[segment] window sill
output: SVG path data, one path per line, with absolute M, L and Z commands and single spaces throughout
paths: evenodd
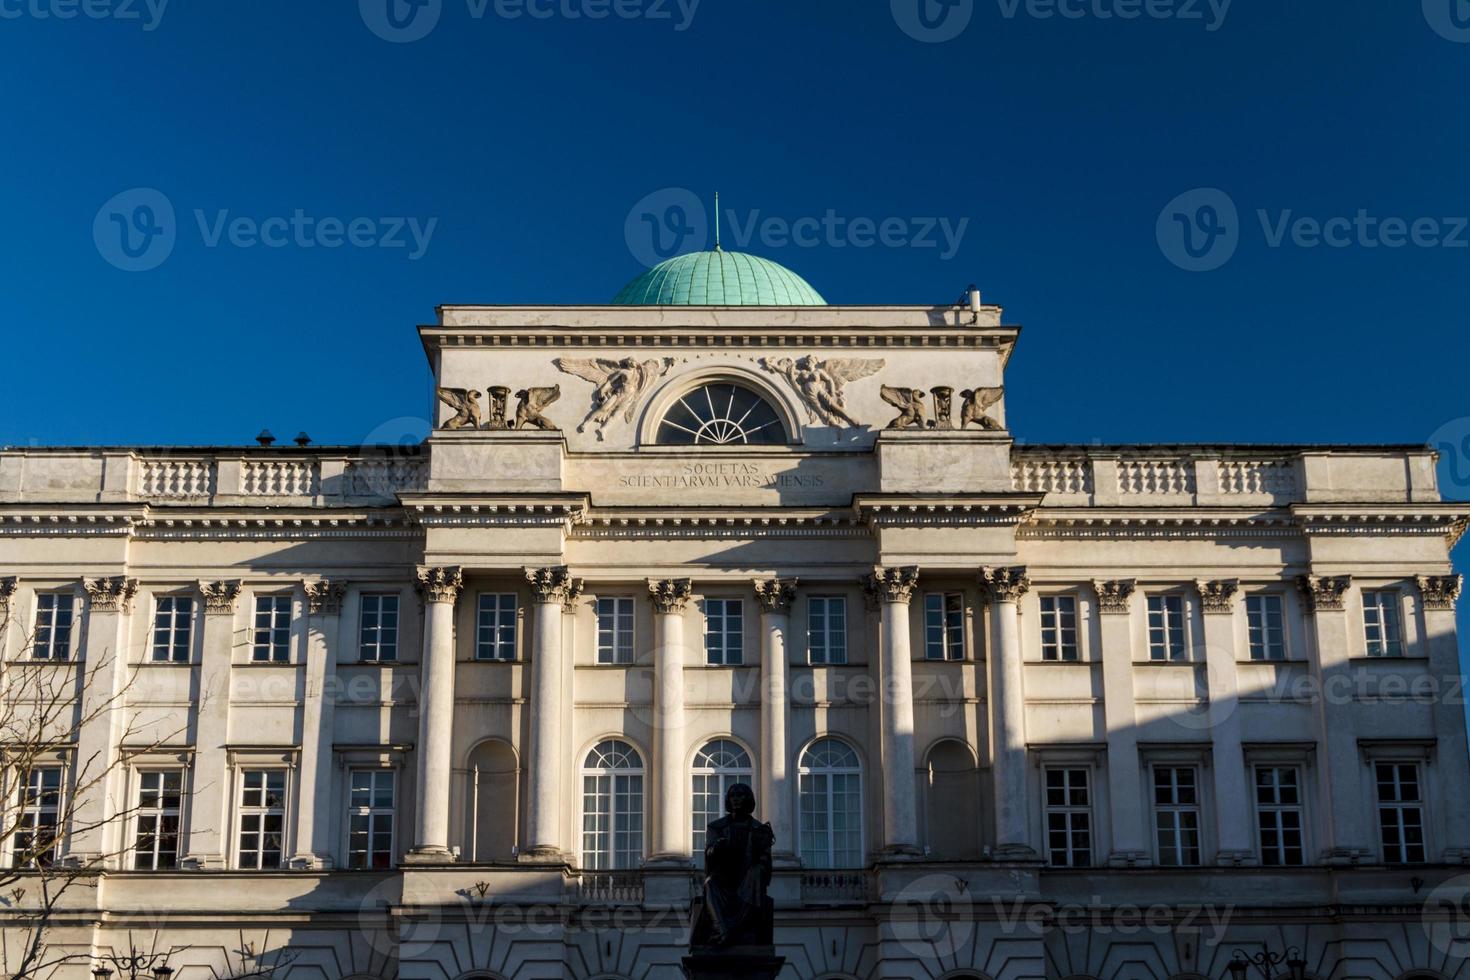
M 348 661 L 339 661 L 337 666 L 356 666 L 393 668 L 400 667 L 418 667 L 419 661 L 383 660 L 350 660 Z
M 235 667 L 254 668 L 289 668 L 302 666 L 303 662 L 291 660 L 287 661 L 251 661 L 245 661 L 235 662 L 231 665 Z
M 1051 666 L 1089 666 L 1100 665 L 1102 661 L 1086 659 L 1061 659 L 1057 660 L 1037 659 L 1031 659 L 1023 661 L 1026 665 Z
M 1364 655 L 1355 655 L 1348 658 L 1350 663 L 1368 662 L 1373 663 L 1427 662 L 1429 657 L 1421 655 L 1378 656 Z
M 694 665 L 693 669 L 724 670 L 734 670 L 758 667 L 759 663 L 717 664 L 702 663 Z
M 185 668 L 197 666 L 196 662 L 192 660 L 182 661 L 143 660 L 131 665 L 142 668 L 165 668 L 169 667 L 180 668 Z
M 501 666 L 524 665 L 529 663 L 529 660 L 515 659 L 497 659 L 466 658 L 456 660 L 456 664 L 470 664 L 496 666 Z
M 1306 665 L 1311 662 L 1305 658 L 1290 657 L 1278 659 L 1260 659 L 1238 658 L 1235 663 L 1242 665 L 1277 666 L 1294 665 Z

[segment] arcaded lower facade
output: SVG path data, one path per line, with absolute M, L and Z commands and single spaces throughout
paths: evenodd
M 39 661 L 103 710 L 78 709 L 6 797 L 32 822 L 79 826 L 41 859 L 97 872 L 53 914 L 48 943 L 82 953 L 154 942 L 182 980 L 218 973 L 241 946 L 288 978 L 677 978 L 702 831 L 730 782 L 749 781 L 777 835 L 777 940 L 790 978 L 1220 978 L 1234 951 L 1297 949 L 1320 980 L 1470 977 L 1455 908 L 1470 874 L 1470 774 L 1454 615 L 1460 584 L 1448 560 L 1470 508 L 1440 500 L 1432 451 L 1420 446 L 1040 446 L 1015 443 L 1003 385 L 1019 337 L 996 306 L 843 307 L 801 293 L 777 266 L 752 277 L 714 252 L 702 275 L 727 270 L 711 306 L 707 279 L 680 291 L 675 268 L 633 290 L 647 306 L 449 306 L 419 332 L 436 380 L 433 435 L 414 447 L 17 448 L 0 452 L 0 566 L 7 704 L 24 704 Z M 10 944 L 39 888 L 0 903 Z M 76 786 L 85 759 L 104 760 L 106 778 Z M 11 834 L 7 862 L 27 862 L 24 834 Z M 84 957 L 55 975 L 85 977 Z

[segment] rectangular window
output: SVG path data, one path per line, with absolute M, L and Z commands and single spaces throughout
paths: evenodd
M 365 594 L 361 599 L 359 659 L 363 661 L 392 662 L 397 660 L 399 612 L 399 596 L 395 594 Z
M 255 870 L 280 867 L 282 863 L 285 822 L 285 793 L 286 771 L 279 769 L 248 769 L 241 772 L 239 807 L 238 867 Z
M 1200 805 L 1196 769 L 1192 767 L 1159 766 L 1154 768 L 1154 804 L 1156 839 L 1159 865 L 1164 866 L 1196 866 L 1200 864 Z
M 1077 661 L 1079 657 L 1077 626 L 1076 601 L 1073 596 L 1058 595 L 1040 597 L 1042 659 L 1049 661 Z
M 183 773 L 179 770 L 140 771 L 135 829 L 134 852 L 134 868 L 138 870 L 163 870 L 177 867 L 180 826 Z
M 1370 657 L 1399 657 L 1403 655 L 1402 635 L 1400 623 L 1398 593 L 1390 590 L 1378 591 L 1364 591 L 1363 596 L 1364 621 L 1367 652 Z
M 808 643 L 809 663 L 816 665 L 839 665 L 847 663 L 846 637 L 846 598 L 839 596 L 824 597 L 815 596 L 808 598 Z
M 1177 661 L 1186 659 L 1186 653 L 1183 597 L 1179 595 L 1150 595 L 1147 600 L 1150 659 L 1154 661 Z
M 37 595 L 37 609 L 35 630 L 32 647 L 32 654 L 35 659 L 63 661 L 69 659 L 74 618 L 74 595 L 47 593 Z
M 348 867 L 352 869 L 388 869 L 393 865 L 395 773 L 391 770 L 353 770 L 350 775 Z
M 705 603 L 705 641 L 708 665 L 739 665 L 743 663 L 743 601 L 739 599 L 707 599 Z
M 964 645 L 963 596 L 958 593 L 930 593 L 925 595 L 925 657 L 929 660 L 962 660 L 964 656 Z
M 1299 866 L 1304 863 L 1303 810 L 1299 771 L 1295 767 L 1257 766 L 1254 770 L 1259 850 L 1262 866 Z
M 191 642 L 194 602 L 191 597 L 160 597 L 156 602 L 151 657 L 153 662 L 188 663 L 191 658 Z
M 13 862 L 15 867 L 48 866 L 56 860 L 58 839 L 61 828 L 63 770 L 62 766 L 40 766 L 25 773 L 20 787 L 16 828 L 13 835 Z
M 1419 768 L 1416 763 L 1402 763 L 1380 762 L 1375 765 L 1380 833 L 1384 862 L 1400 864 L 1423 863 L 1426 859 L 1422 797 L 1420 787 Z
M 1248 630 L 1249 658 L 1254 661 L 1285 660 L 1284 620 L 1283 601 L 1280 595 L 1259 594 L 1247 596 L 1245 600 Z
M 289 595 L 256 596 L 252 660 L 256 662 L 288 662 L 290 658 L 290 643 L 292 599 Z
M 516 657 L 516 596 L 512 594 L 482 594 L 478 596 L 477 613 L 477 628 L 476 659 L 488 661 L 514 661 Z
M 1050 864 L 1060 867 L 1087 867 L 1092 865 L 1089 772 L 1086 768 L 1047 768 L 1045 772 L 1045 791 L 1047 843 Z
M 625 665 L 634 663 L 634 602 L 632 598 L 598 598 L 596 603 L 597 625 L 597 663 L 607 665 Z

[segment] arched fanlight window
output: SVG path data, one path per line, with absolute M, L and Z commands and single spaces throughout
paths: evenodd
M 799 832 L 800 857 L 811 868 L 855 868 L 863 866 L 861 769 L 859 760 L 852 748 L 837 739 L 823 738 L 812 743 L 801 756 L 799 771 L 800 823 Z
M 706 744 L 695 756 L 693 766 L 692 852 L 696 863 L 702 863 L 705 846 L 706 829 L 708 824 L 724 815 L 724 795 L 731 785 L 738 783 L 752 784 L 754 770 L 750 756 L 738 743 L 727 739 L 717 739 Z
M 698 387 L 681 396 L 665 415 L 657 430 L 657 443 L 665 445 L 782 445 L 787 443 L 787 434 L 776 410 L 764 399 L 749 389 L 733 383 L 717 382 Z
M 621 870 L 639 867 L 643 857 L 644 772 L 642 759 L 632 746 L 620 740 L 610 739 L 598 743 L 588 755 L 583 768 L 583 806 L 582 867 L 594 870 Z

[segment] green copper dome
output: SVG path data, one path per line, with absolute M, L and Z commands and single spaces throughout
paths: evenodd
M 777 263 L 744 253 L 717 250 L 680 255 L 663 262 L 641 274 L 626 285 L 613 300 L 613 305 L 824 306 L 827 302 L 801 277 Z

